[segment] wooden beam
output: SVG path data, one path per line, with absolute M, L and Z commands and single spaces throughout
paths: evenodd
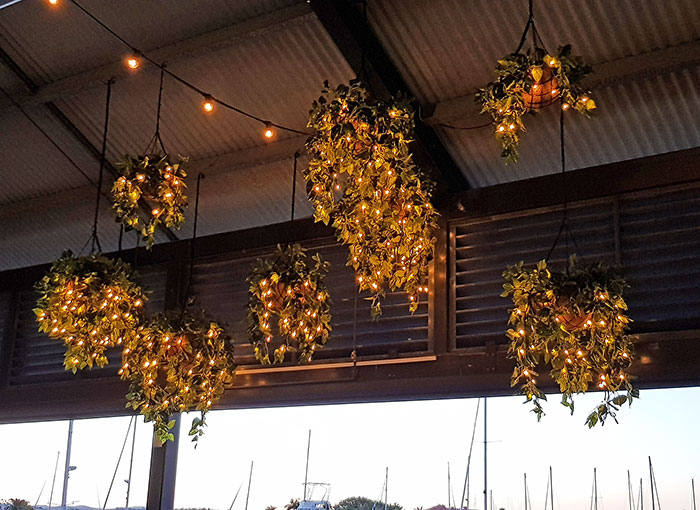
M 410 89 L 357 7 L 347 0 L 309 0 L 311 7 L 330 36 L 351 67 L 379 95 L 393 95 L 410 93 Z M 465 177 L 432 127 L 425 124 L 421 119 L 416 118 L 415 134 L 417 143 L 416 152 L 416 159 L 425 165 L 431 166 L 441 174 L 448 192 L 462 191 L 470 188 Z
M 638 55 L 602 63 L 594 66 L 594 71 L 583 83 L 592 90 L 598 88 L 658 75 L 667 74 L 700 65 L 700 41 L 695 41 Z M 469 94 L 426 106 L 424 110 L 424 121 L 430 126 L 478 118 L 480 108 L 475 102 L 475 94 Z M 463 125 L 469 125 L 466 121 Z

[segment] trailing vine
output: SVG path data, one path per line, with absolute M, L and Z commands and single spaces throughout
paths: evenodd
M 552 272 L 543 259 L 532 269 L 523 268 L 522 262 L 508 268 L 503 274 L 505 279 L 503 297 L 511 297 L 514 306 L 510 311 L 508 335 L 510 340 L 508 355 L 517 361 L 511 379 L 512 387 L 520 384 L 521 391 L 534 405 L 533 409 L 539 420 L 544 413 L 540 400 L 546 400 L 546 395 L 538 388 L 536 367 L 542 363 L 551 368 L 550 375 L 559 385 L 562 395 L 562 404 L 574 411 L 573 394 L 586 392 L 591 384 L 604 393 L 604 400 L 587 416 L 586 423 L 590 428 L 610 417 L 616 421 L 616 413 L 623 404 L 638 397 L 638 391 L 632 387 L 627 369 L 633 360 L 633 338 L 627 334 L 631 320 L 626 316 L 627 306 L 622 293 L 628 286 L 616 271 L 600 263 L 584 267 L 572 256 L 566 271 Z
M 156 227 L 161 224 L 169 228 L 179 228 L 184 221 L 184 210 L 187 205 L 187 197 L 184 193 L 186 186 L 184 180 L 187 176 L 186 165 L 189 159 L 180 157 L 178 162 L 173 163 L 168 155 L 153 154 L 131 158 L 117 164 L 121 176 L 115 180 L 112 190 L 113 198 L 113 206 L 118 218 L 127 230 L 137 230 L 146 241 L 149 249 L 155 242 L 154 236 Z M 138 215 L 138 203 L 141 198 L 146 199 L 152 207 L 149 218 L 145 220 Z
M 288 246 L 278 246 L 271 257 L 258 260 L 247 279 L 249 286 L 249 297 L 247 319 L 250 340 L 255 349 L 255 358 L 263 364 L 270 364 L 270 347 L 275 337 L 272 324 L 273 320 L 277 321 L 277 331 L 282 343 L 274 349 L 272 363 L 282 363 L 287 352 L 299 352 L 299 362 L 310 362 L 315 351 L 325 345 L 329 338 L 331 329 L 330 296 L 324 280 L 330 266 L 329 262 L 323 260 L 319 254 L 312 255 L 310 264 L 305 250 L 299 244 Z
M 100 255 L 76 257 L 69 250 L 53 263 L 49 272 L 34 286 L 40 296 L 34 309 L 40 332 L 46 333 L 50 338 L 62 340 L 66 347 L 63 366 L 74 373 L 78 370 L 96 365 L 101 367 L 109 363 L 105 351 L 113 346 L 132 342 L 136 335 L 136 330 L 143 318 L 143 307 L 146 297 L 140 286 L 135 282 L 130 265 L 120 260 L 113 260 Z
M 126 406 L 140 412 L 147 422 L 153 422 L 156 435 L 163 442 L 173 439 L 172 428 L 175 422 L 169 419 L 173 414 L 198 410 L 201 416 L 194 419 L 189 433 L 195 442 L 204 432 L 206 414 L 220 398 L 227 384 L 232 382 L 235 366 L 233 360 L 233 341 L 216 322 L 207 320 L 203 312 L 197 308 L 189 307 L 181 311 L 172 311 L 155 315 L 124 348 L 122 356 L 122 366 L 119 371 L 121 378 L 130 382 Z
M 556 101 L 560 101 L 564 110 L 571 108 L 588 117 L 591 111 L 596 108 L 596 103 L 590 96 L 590 92 L 580 85 L 580 81 L 592 71 L 591 67 L 583 63 L 581 57 L 571 57 L 571 45 L 566 45 L 558 48 L 556 54 L 550 55 L 544 49 L 536 48 L 526 54 L 517 52 L 507 55 L 498 61 L 496 68 L 497 78 L 476 93 L 476 100 L 482 104 L 481 113 L 487 113 L 491 116 L 495 136 L 503 148 L 501 155 L 507 162 L 517 162 L 520 133 L 525 131 L 523 117 L 528 113 L 549 105 Z
M 332 220 L 338 239 L 349 246 L 348 264 L 355 270 L 360 291 L 367 290 L 372 293 L 372 309 L 374 317 L 381 314 L 381 299 L 388 288 L 392 291 L 403 288 L 409 296 L 411 313 L 417 310 L 420 292 L 428 292 L 428 265 L 433 253 L 438 214 L 430 202 L 433 183 L 425 177 L 414 163 L 409 146 L 413 136 L 414 111 L 407 100 L 393 99 L 386 103 L 375 99 L 356 80 L 333 89 L 326 83 L 321 97 L 313 103 L 308 124 L 315 132 L 306 145 L 312 159 L 304 173 L 308 195 L 313 204 L 315 220 L 328 224 Z

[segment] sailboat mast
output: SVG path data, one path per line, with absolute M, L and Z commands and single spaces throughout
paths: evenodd
M 553 481 L 552 468 L 550 465 L 549 469 L 550 483 L 550 496 L 551 510 L 554 510 L 553 499 Z
M 311 433 L 311 429 L 309 429 L 308 433 L 307 448 L 306 463 L 304 483 L 304 490 L 303 501 L 306 501 L 307 497 L 308 477 L 309 458 L 310 454 L 310 445 Z
M 134 423 L 132 435 L 132 444 L 130 460 L 129 467 L 129 471 L 127 483 L 126 499 L 125 506 L 125 510 L 129 510 L 129 505 L 130 493 L 132 477 L 133 463 L 135 447 L 136 431 L 136 421 L 134 418 Z
M 384 506 L 384 510 L 387 510 L 388 502 L 388 467 L 386 467 L 385 476 L 385 483 Z
M 447 507 L 448 509 L 452 508 L 451 503 L 451 495 L 450 497 L 451 490 L 450 469 L 450 464 L 448 461 L 447 466 L 447 477 L 448 503 Z
M 63 484 L 61 509 L 66 510 L 68 482 L 70 469 L 70 461 L 72 441 L 73 425 L 73 419 L 69 420 L 69 424 L 66 455 Z
M 60 450 L 57 454 L 54 473 L 52 483 L 48 508 L 48 510 L 51 510 L 53 494 L 54 492 L 55 482 L 57 473 L 57 469 L 59 461 L 60 455 Z
M 629 468 L 627 471 L 628 485 L 628 500 L 629 510 L 633 510 L 632 494 L 632 490 L 630 474 Z
M 693 510 L 697 510 L 696 503 L 695 487 L 694 482 L 694 477 L 691 481 L 692 496 Z
M 524 506 L 525 510 L 528 510 L 527 495 L 527 475 L 528 474 L 524 473 Z
M 655 510 L 656 506 L 655 504 L 654 489 L 654 477 L 652 463 L 650 455 L 648 458 L 649 462 L 650 480 L 651 492 L 651 496 L 652 510 Z
M 594 510 L 598 510 L 598 500 L 597 481 L 597 471 L 595 467 L 594 468 Z
M 248 510 L 249 497 L 251 485 L 252 480 L 253 466 L 254 461 L 251 461 L 251 464 L 249 476 L 249 480 L 246 497 L 245 510 Z
M 469 500 L 470 502 L 469 493 L 469 480 L 471 460 L 474 443 L 477 424 L 478 419 L 478 415 L 480 403 L 480 399 L 477 399 L 477 406 L 474 421 L 471 440 L 468 457 L 461 502 L 460 503 L 460 509 L 463 509 L 466 500 L 466 509 L 469 510 Z
M 643 480 L 644 479 L 640 478 L 639 498 L 640 506 L 640 510 L 644 510 L 643 495 Z
M 487 458 L 487 399 L 488 398 L 484 397 L 484 510 L 488 510 L 488 481 Z

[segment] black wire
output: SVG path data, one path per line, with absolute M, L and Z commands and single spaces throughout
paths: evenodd
M 518 46 L 514 52 L 515 54 L 519 53 L 524 45 L 526 38 L 531 26 L 535 26 L 534 25 L 533 0 L 529 0 L 529 12 L 528 19 L 523 32 Z
M 182 310 L 184 311 L 185 308 L 190 295 L 193 277 L 195 256 L 195 244 L 197 233 L 200 194 L 201 181 L 205 176 L 200 172 L 197 177 L 196 195 L 192 237 L 190 243 L 190 259 L 188 281 L 184 300 L 182 302 Z
M 110 79 L 107 83 L 107 91 L 105 111 L 105 119 L 100 160 L 99 174 L 97 186 L 96 200 L 94 220 L 92 231 L 92 240 L 91 253 L 95 253 L 95 247 L 97 247 L 100 253 L 102 251 L 98 236 L 98 228 L 99 210 L 105 162 L 106 162 L 106 151 L 108 131 L 109 121 L 112 86 L 114 80 Z
M 450 124 L 441 123 L 437 124 L 439 127 L 456 130 L 473 130 L 482 129 L 486 127 L 491 127 L 493 123 L 489 122 L 484 124 L 473 126 L 466 126 L 468 127 L 450 125 Z
M 292 185 L 291 208 L 291 221 L 294 221 L 295 213 L 295 200 L 296 190 L 297 168 L 297 163 L 299 156 L 299 152 L 294 152 L 293 174 Z
M 279 124 L 264 119 L 239 108 L 207 93 L 195 85 L 169 70 L 164 65 L 157 62 L 144 53 L 133 46 L 125 39 L 104 23 L 84 7 L 76 0 L 70 0 L 73 4 L 110 34 L 126 46 L 137 56 L 141 57 L 188 88 L 226 108 L 246 117 L 266 125 L 270 125 L 282 130 L 299 134 L 309 135 L 309 133 L 301 131 Z
M 122 252 L 122 245 L 124 229 L 124 226 L 122 222 L 120 222 L 120 229 L 118 241 L 118 256 L 121 256 Z
M 358 359 L 357 350 L 357 318 L 358 304 L 359 284 L 355 281 L 354 307 L 353 308 L 353 350 L 351 354 L 351 358 L 353 362 L 353 369 L 356 376 L 357 370 L 357 357 Z

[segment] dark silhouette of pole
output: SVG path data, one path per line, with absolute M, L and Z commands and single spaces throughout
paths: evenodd
M 61 509 L 66 510 L 68 482 L 70 469 L 70 461 L 72 440 L 73 424 L 73 419 L 69 420 L 69 425 L 66 456 L 65 463 L 64 476 L 62 492 L 62 496 Z
M 131 454 L 130 458 L 129 471 L 127 483 L 126 499 L 125 506 L 125 510 L 129 510 L 129 505 L 130 493 L 132 477 L 133 463 L 135 447 L 136 431 L 136 422 L 134 417 L 134 424 L 132 436 L 132 443 Z
M 693 510 L 697 510 L 696 503 L 695 487 L 694 483 L 694 479 L 691 479 L 692 497 L 693 506 Z
M 648 458 L 649 462 L 650 480 L 651 492 L 651 496 L 652 510 L 655 510 L 656 506 L 655 504 L 654 489 L 654 477 L 652 463 L 650 455 Z
M 595 466 L 594 468 L 594 509 L 597 510 L 598 508 L 598 501 L 597 482 L 597 472 Z
M 54 491 L 55 483 L 57 472 L 57 468 L 59 460 L 60 454 L 60 450 L 57 454 L 54 473 L 53 478 L 50 495 L 48 510 L 51 510 L 52 504 L 52 500 Z
M 307 497 L 308 477 L 309 460 L 310 452 L 311 429 L 309 429 L 308 434 L 307 449 L 306 464 L 304 484 L 304 490 L 303 501 L 306 501 Z
M 524 506 L 525 510 L 528 510 L 527 489 L 527 475 L 528 474 L 524 473 Z
M 552 468 L 550 465 L 549 469 L 550 483 L 550 496 L 551 510 L 554 510 L 553 501 L 553 481 Z
M 387 510 L 388 502 L 388 467 L 386 467 L 385 476 L 385 491 L 384 506 L 384 510 Z

